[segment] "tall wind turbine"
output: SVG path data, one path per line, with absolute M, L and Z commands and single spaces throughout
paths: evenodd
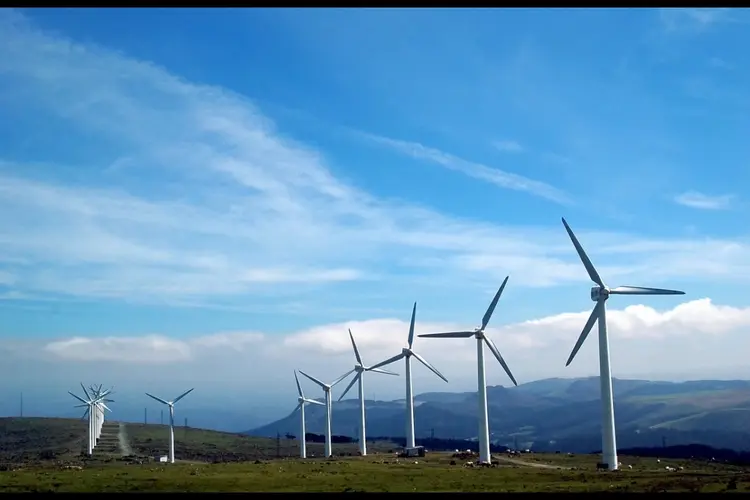
M 488 415 L 486 381 L 483 342 L 486 344 L 510 378 L 517 387 L 516 381 L 493 341 L 485 335 L 484 331 L 494 311 L 498 301 L 510 277 L 506 277 L 489 306 L 482 320 L 481 326 L 473 331 L 465 331 L 418 335 L 420 337 L 453 338 L 468 338 L 472 336 L 476 338 L 477 351 L 478 395 L 479 446 L 480 450 L 480 463 L 491 463 L 490 446 L 490 439 Z
M 114 400 L 105 398 L 94 404 L 96 408 L 95 417 L 95 430 L 94 435 L 96 444 L 101 435 L 102 430 L 105 419 L 105 410 L 110 411 L 103 403 L 114 402 Z M 102 388 L 103 384 L 99 384 L 98 388 L 90 385 L 89 389 L 94 398 L 99 398 L 102 394 Z M 114 387 L 113 387 L 106 392 L 112 395 Z
M 300 433 L 300 457 L 304 459 L 306 456 L 306 438 L 305 415 L 305 404 L 312 404 L 325 406 L 325 403 L 322 403 L 316 400 L 305 398 L 295 370 L 294 374 L 299 396 L 298 397 L 298 404 L 295 410 L 299 409 L 301 422 Z
M 359 449 L 362 456 L 366 456 L 366 434 L 365 401 L 363 375 L 367 371 L 397 376 L 398 374 L 375 367 L 366 367 L 363 363 L 350 328 L 349 333 L 357 363 L 354 368 L 356 375 L 343 392 L 339 399 L 340 402 L 346 394 L 351 388 L 355 382 L 359 382 L 358 387 L 358 392 L 360 407 L 360 426 Z
M 299 373 L 300 373 L 318 385 L 324 390 L 325 396 L 326 415 L 325 424 L 326 429 L 325 432 L 325 452 L 324 450 L 325 457 L 330 457 L 332 454 L 331 437 L 331 424 L 332 410 L 331 391 L 332 387 L 339 383 L 355 371 L 352 369 L 331 383 L 330 384 L 326 384 L 300 370 Z
M 608 337 L 606 319 L 606 302 L 610 295 L 682 295 L 686 292 L 674 290 L 628 286 L 612 288 L 606 286 L 583 249 L 581 245 L 564 218 L 562 222 L 591 280 L 597 285 L 591 288 L 590 297 L 596 304 L 583 329 L 567 361 L 566 366 L 570 364 L 577 353 L 593 327 L 594 322 L 598 322 L 599 342 L 600 386 L 602 410 L 602 458 L 610 470 L 616 470 L 618 466 L 612 384 Z
M 86 414 L 84 412 L 84 418 L 88 412 L 87 453 L 88 455 L 92 455 L 96 444 L 95 431 L 96 422 L 95 421 L 96 405 L 100 404 L 109 410 L 102 401 L 110 391 L 105 391 L 96 397 L 91 397 L 81 382 L 81 387 L 86 397 L 85 400 L 82 398 L 69 391 L 69 394 L 81 402 L 82 404 L 75 407 L 87 406 Z
M 169 459 L 170 463 L 175 463 L 174 446 L 174 406 L 179 400 L 183 398 L 195 389 L 191 387 L 191 389 L 185 392 L 176 398 L 172 401 L 167 401 L 160 398 L 154 396 L 148 393 L 146 395 L 159 402 L 168 406 L 169 407 L 170 425 L 169 454 Z
M 413 391 L 411 365 L 411 357 L 414 357 L 430 370 L 447 383 L 447 379 L 435 368 L 421 356 L 412 350 L 414 338 L 416 303 L 415 301 L 413 308 L 408 338 L 408 346 L 402 349 L 401 353 L 371 367 L 373 369 L 392 363 L 401 359 L 405 359 L 406 397 L 406 448 L 412 448 L 416 447 L 415 440 L 414 411 Z

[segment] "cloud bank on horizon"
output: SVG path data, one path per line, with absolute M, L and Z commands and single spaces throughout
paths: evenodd
M 168 364 L 176 380 L 195 380 L 196 373 L 210 373 L 210 383 L 241 383 L 262 389 L 252 374 L 263 370 L 265 382 L 292 391 L 291 368 L 302 368 L 331 379 L 351 365 L 347 327 L 351 327 L 366 359 L 392 355 L 405 343 L 410 304 L 417 299 L 419 332 L 476 324 L 503 277 L 512 276 L 489 331 L 520 382 L 551 376 L 591 375 L 599 372 L 592 339 L 569 369 L 561 368 L 589 312 L 588 278 L 558 219 L 564 214 L 607 283 L 683 288 L 688 297 L 609 301 L 614 374 L 701 374 L 746 364 L 741 356 L 750 309 L 741 292 L 750 272 L 746 219 L 748 92 L 745 87 L 750 56 L 741 51 L 743 12 L 717 9 L 551 12 L 524 10 L 487 15 L 469 11 L 211 11 L 199 20 L 192 11 L 49 11 L 0 10 L 0 246 L 0 349 L 10 361 L 3 369 L 29 382 L 52 370 L 72 380 L 105 366 L 115 376 L 147 380 Z M 474 348 L 468 342 L 419 339 L 417 349 L 451 379 L 451 387 L 425 373 L 419 390 L 472 390 Z M 373 387 L 398 398 L 401 384 L 373 379 Z M 498 368 L 487 365 L 490 383 L 506 383 Z

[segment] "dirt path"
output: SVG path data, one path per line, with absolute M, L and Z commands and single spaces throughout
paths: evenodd
M 547 469 L 568 469 L 565 467 L 544 464 L 524 461 L 510 458 L 501 456 L 495 456 L 494 458 L 498 460 L 517 465 Z
M 128 443 L 126 427 L 125 423 L 121 422 L 119 424 L 119 429 L 118 436 L 120 452 L 122 456 L 132 455 L 132 451 Z

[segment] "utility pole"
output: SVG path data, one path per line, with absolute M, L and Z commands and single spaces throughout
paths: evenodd
M 188 420 L 186 416 L 185 418 L 184 421 L 184 435 L 186 438 L 187 434 L 188 424 Z
M 276 437 L 277 445 L 277 458 L 280 458 L 281 456 L 281 451 L 280 434 L 277 430 L 277 439 Z
M 147 425 L 148 421 L 147 420 L 147 407 L 145 407 L 144 410 L 144 425 Z
M 21 392 L 20 397 L 20 417 L 22 418 L 24 414 L 24 407 L 23 392 Z
M 433 440 L 434 440 L 435 436 L 435 433 L 434 428 L 431 428 L 431 432 L 430 439 Z
M 160 422 L 162 426 L 164 423 L 164 412 L 162 408 L 161 413 Z

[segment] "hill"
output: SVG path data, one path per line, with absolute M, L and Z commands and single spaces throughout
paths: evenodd
M 76 419 L 40 418 L 0 418 L 0 462 L 11 463 L 31 463 L 52 460 L 71 462 L 81 460 L 86 438 L 86 422 Z M 283 436 L 279 439 L 249 436 L 241 434 L 181 427 L 175 427 L 175 456 L 180 460 L 199 462 L 223 462 L 259 460 L 281 457 L 295 457 L 299 455 L 299 440 Z M 168 453 L 169 428 L 165 425 L 128 424 L 107 421 L 103 430 L 102 443 L 108 433 L 115 436 L 115 446 L 109 448 L 99 445 L 95 450 L 94 459 L 110 460 L 126 454 L 138 457 L 152 457 Z M 356 443 L 334 444 L 334 453 L 338 455 L 356 454 Z M 308 456 L 321 456 L 323 452 L 323 443 L 307 442 Z M 372 449 L 388 451 L 394 448 L 393 442 L 377 442 Z M 117 446 L 121 432 L 123 446 Z
M 642 380 L 615 379 L 613 383 L 619 447 L 645 447 L 696 443 L 722 448 L 750 450 L 750 435 L 746 428 L 746 417 L 750 415 L 750 382 L 705 380 L 678 383 Z M 488 387 L 489 416 L 494 442 L 498 445 L 532 447 L 537 450 L 587 452 L 600 448 L 600 410 L 598 377 L 575 379 L 546 379 L 508 388 L 501 386 Z M 415 396 L 415 420 L 418 437 L 429 437 L 471 439 L 476 437 L 476 392 L 459 393 L 433 392 Z M 403 437 L 405 405 L 403 401 L 367 401 L 368 436 Z M 332 433 L 353 436 L 358 434 L 358 403 L 356 398 L 333 403 Z M 299 425 L 299 414 L 293 413 L 281 419 L 245 433 L 257 436 L 273 436 L 277 433 L 295 432 Z M 306 411 L 308 429 L 312 432 L 323 432 L 325 414 L 320 407 L 311 407 Z

